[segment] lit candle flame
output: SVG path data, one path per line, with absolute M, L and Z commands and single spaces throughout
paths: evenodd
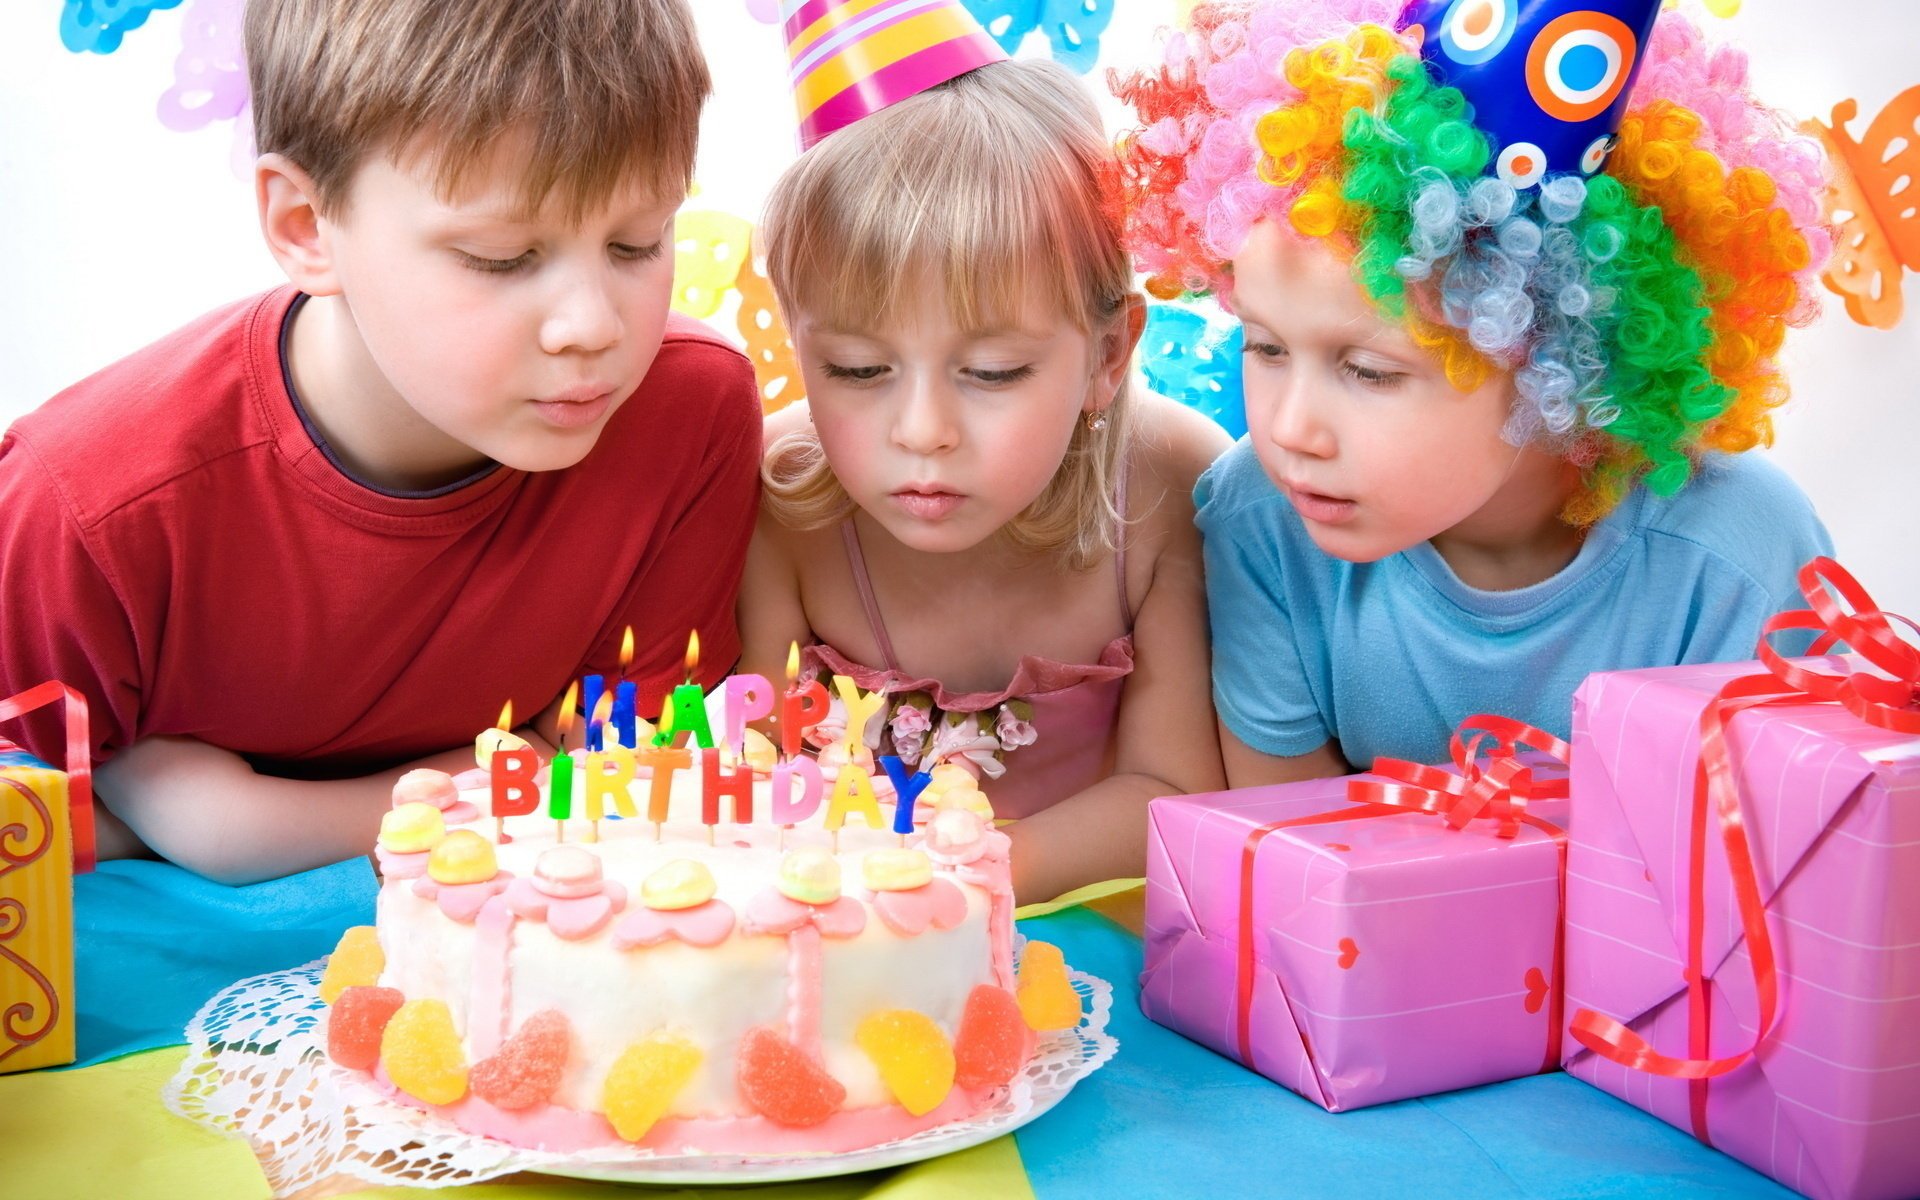
M 792 641 L 790 645 L 790 649 L 786 665 L 786 678 L 789 686 L 795 682 L 799 673 L 799 650 L 797 641 Z
M 619 658 L 619 662 L 623 675 L 631 664 L 634 656 L 634 636 L 632 627 L 630 625 L 625 628 Z
M 687 674 L 690 680 L 698 664 L 700 655 L 700 643 L 697 629 L 690 633 L 688 644 L 684 661 Z
M 594 707 L 594 710 L 590 718 L 592 722 L 603 726 L 610 721 L 613 698 L 612 692 L 602 692 Z
M 557 721 L 558 731 L 563 744 L 561 748 L 564 753 L 564 739 L 571 730 L 578 699 L 579 682 L 575 680 L 571 681 L 563 698 Z
M 513 726 L 513 707 L 511 698 L 504 703 L 497 722 L 496 728 L 502 731 L 510 731 Z

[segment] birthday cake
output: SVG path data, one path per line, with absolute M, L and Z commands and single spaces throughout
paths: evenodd
M 486 787 L 462 789 L 446 774 L 415 771 L 399 782 L 375 852 L 383 873 L 375 926 L 348 931 L 323 977 L 329 1054 L 338 1066 L 469 1131 L 530 1148 L 565 1153 L 621 1145 L 662 1154 L 789 1154 L 859 1150 L 972 1116 L 996 1104 L 1032 1054 L 1037 1030 L 1070 1028 L 1082 1014 L 1057 950 L 1031 943 L 1015 975 L 1008 843 L 972 777 L 956 766 L 908 775 L 889 763 L 890 789 L 851 754 L 827 769 L 749 733 L 730 749 L 702 728 L 701 746 L 621 748 L 540 760 L 509 734 L 479 745 Z

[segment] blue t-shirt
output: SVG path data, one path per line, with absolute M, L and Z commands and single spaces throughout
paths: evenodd
M 1636 487 L 1614 512 L 1591 528 L 1574 561 L 1548 580 L 1512 591 L 1484 591 L 1463 583 L 1429 542 L 1372 563 L 1348 563 L 1318 549 L 1291 505 L 1269 480 L 1244 439 L 1206 471 L 1196 487 L 1197 522 L 1203 535 L 1213 650 L 1213 693 L 1220 719 L 1247 747 L 1280 757 L 1308 753 L 1330 740 L 1357 769 L 1384 755 L 1426 762 L 1444 761 L 1450 732 L 1468 714 L 1494 711 L 1569 737 L 1572 693 L 1588 673 L 1753 657 L 1760 626 L 1774 612 L 1803 606 L 1794 576 L 1804 561 L 1831 552 L 1830 538 L 1805 495 L 1776 467 L 1757 454 L 1707 456 L 1682 492 L 1666 499 Z

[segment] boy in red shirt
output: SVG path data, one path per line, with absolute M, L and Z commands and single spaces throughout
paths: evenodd
M 292 284 L 211 314 L 53 398 L 0 440 L 0 566 L 6 581 L 0 696 L 53 677 L 77 686 L 91 702 L 105 853 L 152 851 L 229 883 L 267 878 L 367 852 L 397 774 L 411 766 L 471 767 L 473 737 L 511 701 L 544 751 L 567 682 L 588 671 L 618 678 L 621 634 L 631 624 L 642 713 L 681 679 L 689 630 L 702 636 L 699 676 L 711 683 L 738 655 L 732 612 L 757 501 L 760 405 L 746 358 L 694 323 L 670 316 L 674 213 L 688 189 L 708 75 L 684 0 L 535 0 L 503 6 L 416 0 L 252 0 L 246 30 L 258 148 L 256 191 L 262 234 Z M 58 760 L 56 719 L 42 715 L 19 738 L 40 756 Z

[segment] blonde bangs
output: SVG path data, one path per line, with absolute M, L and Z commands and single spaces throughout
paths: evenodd
M 1089 335 L 1104 331 L 1121 312 L 1132 287 L 1130 267 L 1104 198 L 1112 177 L 1112 153 L 1093 102 L 1072 74 L 1050 62 L 1014 61 L 983 67 L 841 129 L 802 156 L 774 187 L 765 224 L 769 274 L 782 310 L 837 329 L 884 329 L 936 288 L 956 326 L 969 333 L 1019 327 L 1035 305 L 1048 305 Z M 1118 542 L 1119 517 L 1111 490 L 1128 420 L 1124 385 L 1101 432 L 1076 429 L 1066 460 L 1047 489 L 1008 529 L 1015 544 L 1038 551 L 1064 551 L 1079 567 L 1098 563 Z M 812 529 L 843 518 L 853 509 L 811 434 L 789 435 L 770 449 L 764 473 L 770 510 L 790 526 Z

